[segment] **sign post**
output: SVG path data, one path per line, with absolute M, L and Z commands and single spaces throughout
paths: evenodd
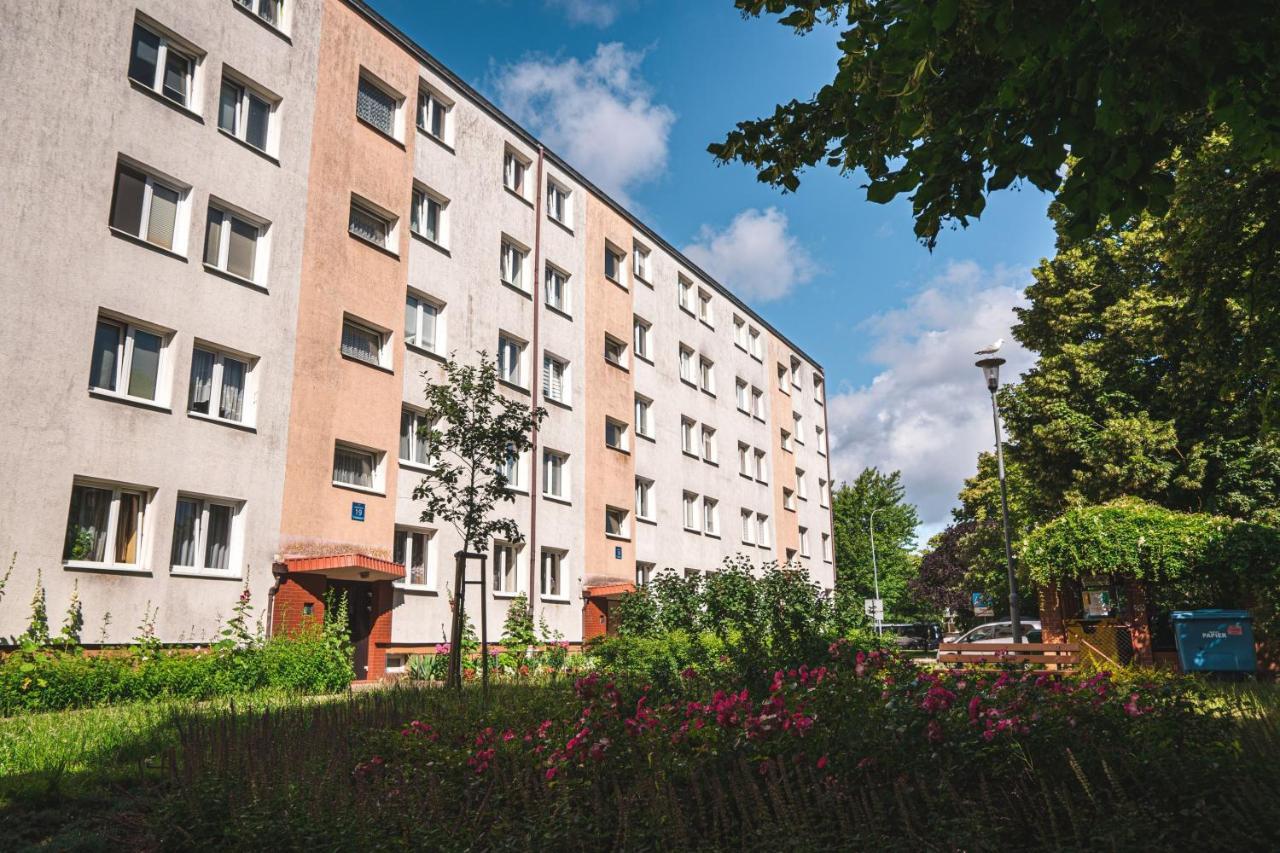
M 884 600 L 879 598 L 872 598 L 868 599 L 864 599 L 864 614 L 875 621 L 878 635 L 881 631 L 881 627 L 884 617 Z

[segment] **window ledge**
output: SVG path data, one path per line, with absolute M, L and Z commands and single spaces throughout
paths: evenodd
M 682 449 L 682 455 L 689 457 L 696 460 L 700 460 L 701 458 L 698 454 L 687 450 Z
M 571 604 L 572 600 L 566 596 L 539 595 L 539 601 L 541 602 L 553 604 Z
M 716 392 L 705 388 L 701 388 L 701 392 L 714 399 L 717 397 Z
M 148 576 L 152 575 L 151 570 L 134 564 L 125 564 L 72 560 L 63 560 L 63 567 L 68 570 L 85 571 L 97 571 L 120 574 L 144 575 Z
M 415 127 L 417 132 L 429 139 L 437 145 L 452 155 L 456 155 L 456 151 L 454 147 L 437 136 L 431 133 L 422 126 L 415 123 Z
M 340 351 L 340 356 L 343 360 L 385 373 L 393 376 L 395 372 L 393 368 L 377 363 L 370 362 L 347 354 Z
M 188 259 L 185 255 L 150 242 L 138 236 L 108 224 L 109 231 L 115 236 L 132 243 L 186 263 Z
M 692 318 L 696 318 L 694 311 L 688 307 L 680 303 L 679 307 L 681 311 L 682 311 Z
M 624 541 L 628 542 L 632 539 L 629 535 L 613 534 L 605 533 L 605 537 L 610 540 L 617 541 Z
M 416 462 L 409 460 L 397 459 L 399 468 L 409 470 L 417 471 L 423 473 L 430 473 L 435 470 L 431 465 Z
M 544 402 L 551 404 L 559 408 L 571 411 L 573 406 L 570 403 L 559 400 L 553 399 L 543 395 Z
M 256 434 L 257 430 L 255 426 L 218 417 L 188 410 L 187 414 L 190 418 L 215 424 L 238 430 L 252 434 Z
M 700 529 L 694 528 L 688 526 L 684 526 L 683 529 L 685 531 L 697 535 L 702 535 L 702 531 Z
M 606 444 L 606 448 L 615 452 L 625 455 L 630 455 L 629 449 Z
M 504 183 L 503 187 L 506 193 L 517 199 L 525 205 L 532 209 L 534 204 L 527 198 L 511 188 Z
M 406 593 L 411 593 L 424 595 L 439 596 L 438 590 L 431 586 L 419 584 L 412 584 L 400 582 L 395 582 L 393 585 L 395 589 L 401 590 Z
M 651 366 L 654 366 L 654 362 L 652 358 L 646 355 L 637 352 L 634 357 L 638 360 L 648 364 Z
M 550 494 L 544 492 L 542 495 L 543 499 L 548 501 L 566 506 L 572 506 L 572 501 L 567 498 Z
M 636 520 L 641 523 L 647 524 L 652 526 L 656 526 L 658 522 L 656 518 L 645 517 L 641 516 L 636 516 Z
M 525 496 L 529 495 L 528 489 L 523 487 L 509 485 L 505 487 L 508 492 L 519 495 Z
M 572 322 L 573 318 L 569 312 L 565 310 L 546 303 L 544 303 L 547 310 L 564 318 Z
M 376 250 L 381 253 L 399 261 L 400 257 L 399 253 L 353 232 L 349 227 L 348 233 L 351 238 L 359 242 Z
M 497 599 L 513 599 L 522 594 L 518 591 L 502 591 L 494 589 L 492 592 L 493 597 Z
M 571 236 L 576 236 L 573 228 L 569 225 L 554 217 L 548 212 L 547 216 L 548 220 L 554 223 L 569 234 Z
M 719 467 L 718 460 L 702 458 L 704 463 L 715 467 Z
M 637 436 L 650 442 L 656 444 L 656 436 L 652 435 L 652 434 L 636 432 Z
M 280 162 L 278 158 L 273 155 L 226 130 L 225 128 L 219 127 L 218 129 L 219 133 L 248 150 L 278 167 L 280 166 Z
M 171 566 L 168 574 L 172 577 L 184 577 L 202 579 L 243 581 L 244 577 L 242 572 L 238 571 L 232 572 L 202 569 L 194 567 Z
M 386 492 L 375 488 L 364 487 L 356 485 L 344 483 L 337 481 L 330 481 L 333 487 L 341 489 L 379 497 L 386 497 Z
M 447 257 L 451 257 L 451 251 L 442 244 L 419 232 L 410 229 L 410 236 L 432 248 Z
M 200 124 L 204 124 L 203 116 L 189 107 L 173 100 L 131 77 L 127 79 L 134 89 L 168 107 L 180 114 Z
M 274 34 L 288 44 L 292 45 L 292 41 L 289 35 L 275 25 L 268 22 L 251 10 L 238 3 L 233 2 L 232 6 L 255 21 L 258 24 Z
M 766 419 L 758 415 L 752 415 L 754 420 L 758 421 L 763 424 L 766 423 Z
M 763 363 L 762 356 L 751 352 L 751 357 L 759 363 Z
M 532 395 L 529 389 L 525 387 L 501 378 L 496 379 L 499 384 L 511 390 L 516 391 L 525 395 Z
M 515 292 L 528 299 L 532 300 L 532 293 L 529 291 L 514 283 L 506 281 L 500 277 L 500 283 L 505 287 Z
M 116 392 L 108 391 L 92 387 L 88 389 L 90 396 L 165 413 L 172 414 L 172 410 L 170 406 Z
M 739 472 L 740 477 L 749 481 L 753 481 L 753 477 L 750 473 Z
M 630 290 L 624 282 L 618 279 L 605 275 L 605 279 L 625 292 L 630 292 Z
M 692 388 L 697 389 L 698 387 L 696 383 L 688 379 L 681 377 L 680 382 Z
M 437 361 L 444 362 L 447 357 L 436 351 L 407 341 L 405 344 L 407 350 L 414 352 Z
M 638 275 L 633 272 L 633 280 L 645 285 L 650 288 L 653 288 L 653 284 L 648 278 Z
M 708 328 L 714 331 L 715 327 L 713 323 L 702 318 L 699 318 L 699 322 Z
M 708 538 L 719 539 L 721 538 L 720 533 L 711 532 L 707 532 L 703 534 Z
M 606 357 L 605 362 L 609 365 L 625 373 L 630 373 L 630 370 L 628 366 L 620 362 L 612 360 Z
M 208 262 L 201 264 L 206 272 L 228 280 L 240 285 L 265 293 L 269 293 L 268 288 L 254 281 L 222 269 L 210 264 Z
M 407 150 L 405 144 L 394 136 L 388 133 L 384 130 L 369 122 L 357 115 L 356 120 L 358 124 L 362 125 L 372 131 L 379 136 L 397 146 L 402 150 Z

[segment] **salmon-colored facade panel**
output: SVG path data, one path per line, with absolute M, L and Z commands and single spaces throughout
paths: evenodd
M 774 542 L 777 561 L 785 562 L 788 549 L 798 555 L 800 543 L 798 512 L 785 508 L 784 488 L 795 494 L 797 485 L 794 443 L 791 450 L 783 450 L 782 430 L 791 432 L 794 410 L 789 377 L 779 382 L 778 365 L 790 366 L 791 352 L 775 335 L 768 334 L 766 377 L 769 386 L 772 468 L 772 478 L 774 498 Z
M 396 464 L 403 355 L 401 336 L 407 283 L 408 215 L 412 189 L 413 112 L 417 104 L 418 68 L 412 57 L 341 0 L 325 0 L 322 21 L 305 237 L 281 536 L 284 553 L 340 553 L 353 550 L 384 557 L 391 546 L 385 537 L 394 522 Z M 379 472 L 371 491 L 333 485 L 334 451 L 338 441 L 380 454 Z M 357 94 L 362 78 L 398 101 L 393 138 L 357 118 Z M 349 318 L 383 333 L 382 362 L 375 366 L 341 354 L 344 320 Z M 348 233 L 353 199 L 396 221 L 384 249 Z M 352 504 L 364 504 L 362 521 Z

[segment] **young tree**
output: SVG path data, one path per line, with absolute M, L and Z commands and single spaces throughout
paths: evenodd
M 887 475 L 868 467 L 860 473 L 853 483 L 843 483 L 832 495 L 837 576 L 836 585 L 841 608 L 861 611 L 864 599 L 873 597 L 876 573 L 879 580 L 880 597 L 885 600 L 885 612 L 903 616 L 911 607 L 906 588 L 907 579 L 915 574 L 913 553 L 919 517 L 915 506 L 906 502 L 899 471 Z M 870 525 L 873 520 L 875 531 L 875 562 L 877 571 L 873 572 Z
M 417 438 L 426 442 L 432 461 L 431 470 L 414 489 L 413 498 L 426 504 L 421 516 L 424 521 L 450 523 L 463 539 L 463 551 L 481 550 L 491 538 L 498 537 L 515 543 L 524 540 L 516 520 L 495 514 L 498 504 L 515 502 L 505 471 L 508 458 L 518 457 L 532 448 L 532 433 L 547 415 L 546 409 L 500 394 L 495 363 L 485 351 L 478 352 L 479 365 L 461 365 L 452 354 L 445 364 L 443 382 L 427 381 L 424 425 Z M 461 689 L 461 654 L 465 617 L 465 561 L 458 562 L 455 571 L 448 685 Z
M 912 199 L 916 234 L 931 248 L 942 225 L 981 215 L 987 194 L 1023 180 L 1056 196 L 1071 215 L 1073 236 L 1086 236 L 1103 217 L 1117 224 L 1142 210 L 1163 213 L 1173 184 L 1167 163 L 1175 151 L 1194 154 L 1209 129 L 1225 125 L 1235 136 L 1248 163 L 1273 162 L 1280 147 L 1280 19 L 1269 2 L 1171 3 L 1160 0 L 1045 0 L 1027 5 L 1000 0 L 903 0 L 891 3 L 860 0 L 734 0 L 744 16 L 779 15 L 779 23 L 802 35 L 823 24 L 841 28 L 835 77 L 809 98 L 779 105 L 771 116 L 744 122 L 709 150 L 723 163 L 739 160 L 757 169 L 759 180 L 794 191 L 802 170 L 819 164 L 868 175 L 867 199 L 882 204 L 905 192 Z M 1064 182 L 1059 172 L 1070 152 L 1072 165 Z

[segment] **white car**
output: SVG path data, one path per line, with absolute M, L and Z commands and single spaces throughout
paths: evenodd
M 988 623 L 974 627 L 955 640 L 956 643 L 981 643 L 1000 644 L 1012 643 L 1012 621 L 1004 621 Z M 1022 642 L 1026 643 L 1041 642 L 1042 623 L 1038 620 L 1021 620 L 1022 630 Z

